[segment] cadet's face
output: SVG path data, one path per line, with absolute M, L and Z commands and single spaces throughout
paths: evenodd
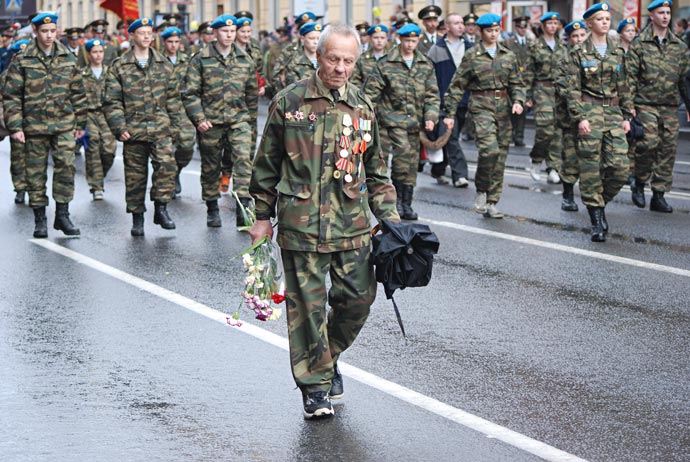
M 251 38 L 251 33 L 252 31 L 251 26 L 244 26 L 238 29 L 237 28 L 236 38 L 237 42 L 243 45 L 246 45 L 250 42 Z
M 35 27 L 36 32 L 38 45 L 43 49 L 51 48 L 56 38 L 57 30 L 57 26 L 54 24 L 43 24 L 36 28 Z
M 423 19 L 422 21 L 425 28 L 428 33 L 435 33 L 437 29 L 439 24 L 439 20 L 436 18 L 430 18 L 426 19 Z
M 317 31 L 313 31 L 301 37 L 301 41 L 306 51 L 311 54 L 315 53 L 321 33 L 321 32 Z
M 403 55 L 408 55 L 414 52 L 418 45 L 419 41 L 419 37 L 400 37 L 401 43 L 400 47 Z
M 569 38 L 569 42 L 573 45 L 577 45 L 580 44 L 585 41 L 586 37 L 587 37 L 587 33 L 586 29 L 579 29 L 575 30 L 570 34 Z
M 555 19 L 551 19 L 543 22 L 542 27 L 546 34 L 550 35 L 551 36 L 555 35 L 558 30 L 560 26 L 560 21 Z
M 102 46 L 94 46 L 88 53 L 90 61 L 92 65 L 102 65 L 104 58 L 104 50 Z
M 671 7 L 659 7 L 650 12 L 650 17 L 654 25 L 658 28 L 667 28 L 671 20 Z
M 482 41 L 486 47 L 487 46 L 491 47 L 496 44 L 498 38 L 500 34 L 500 26 L 494 26 L 492 27 L 488 27 L 481 30 L 481 35 Z
M 386 32 L 377 32 L 372 34 L 370 38 L 370 43 L 371 48 L 376 52 L 380 52 L 384 50 L 387 44 L 388 40 Z
M 136 46 L 142 48 L 148 48 L 152 42 L 153 36 L 153 31 L 152 27 L 142 26 L 135 30 L 130 36 L 135 45 Z
M 215 34 L 219 45 L 224 48 L 231 46 L 234 41 L 236 37 L 236 25 L 226 26 L 215 29 Z
M 621 39 L 629 43 L 633 40 L 636 35 L 636 26 L 634 25 L 626 25 L 621 31 Z
M 593 34 L 600 35 L 604 35 L 609 32 L 610 26 L 610 12 L 601 11 L 601 12 L 596 13 L 594 17 L 590 18 L 587 23 L 589 27 Z
M 167 54 L 172 55 L 176 54 L 179 49 L 180 45 L 180 38 L 178 37 L 168 37 L 164 42 L 164 46 Z
M 318 73 L 325 86 L 330 89 L 338 89 L 347 82 L 355 66 L 358 52 L 358 44 L 355 37 L 349 36 L 344 36 L 333 34 L 328 38 L 323 47 L 323 54 L 317 53 L 317 59 L 319 68 Z

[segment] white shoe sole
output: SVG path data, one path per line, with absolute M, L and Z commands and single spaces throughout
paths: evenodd
M 330 409 L 326 408 L 320 408 L 322 409 L 317 409 L 314 413 L 310 414 L 305 411 L 303 411 L 304 418 L 308 420 L 311 419 L 315 419 L 327 417 L 336 415 L 334 411 L 331 407 Z

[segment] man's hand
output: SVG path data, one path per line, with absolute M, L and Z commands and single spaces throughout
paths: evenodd
M 578 125 L 579 133 L 584 135 L 589 134 L 591 133 L 591 129 L 588 120 L 582 120 Z
M 131 136 L 127 130 L 120 135 L 119 140 L 123 142 L 128 141 L 131 137 Z
M 625 133 L 627 134 L 630 130 L 631 129 L 630 122 L 626 120 L 625 119 L 622 123 L 622 126 Z
M 197 128 L 198 128 L 199 132 L 203 134 L 204 133 L 209 130 L 213 126 L 211 122 L 209 121 L 204 121 L 200 123 Z
M 448 131 L 451 131 L 453 129 L 455 122 L 456 121 L 452 118 L 444 118 L 443 122 L 446 127 Z
M 523 106 L 518 103 L 515 103 L 512 108 L 512 113 L 515 114 L 519 115 L 522 114 L 523 110 Z
M 74 131 L 74 136 L 75 140 L 79 139 L 83 137 L 85 132 L 84 130 L 80 130 L 78 129 Z
M 18 141 L 22 143 L 25 143 L 25 136 L 23 131 L 18 131 L 20 132 L 12 133 L 10 136 L 12 140 Z
M 252 226 L 249 231 L 250 236 L 252 239 L 252 243 L 255 243 L 265 236 L 272 240 L 273 234 L 273 228 L 270 220 L 256 220 Z
M 533 107 L 533 102 L 531 101 L 526 101 L 525 103 L 525 107 L 529 108 Z
M 435 123 L 433 122 L 435 121 L 428 120 L 426 121 L 425 122 L 425 130 L 428 131 L 433 131 Z

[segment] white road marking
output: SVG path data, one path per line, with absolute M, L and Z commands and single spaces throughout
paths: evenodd
M 569 253 L 631 266 L 663 272 L 690 278 L 690 270 L 636 260 L 629 258 L 576 248 L 564 245 L 508 234 L 459 224 L 450 222 L 431 220 L 420 217 L 420 220 L 435 225 L 491 237 L 512 241 L 535 246 Z
M 415 391 L 379 377 L 354 366 L 339 362 L 339 366 L 343 374 L 364 384 L 420 408 L 481 433 L 489 438 L 493 438 L 549 461 L 556 462 L 587 462 L 586 460 L 462 410 L 451 406 Z M 222 324 L 226 324 L 226 314 L 174 292 L 79 253 L 61 246 L 49 240 L 31 239 L 29 242 L 61 255 L 102 273 Z M 246 323 L 234 331 L 247 334 L 289 352 L 288 340 L 254 325 Z

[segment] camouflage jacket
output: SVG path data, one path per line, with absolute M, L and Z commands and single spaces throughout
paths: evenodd
M 555 39 L 555 47 L 553 51 L 546 42 L 542 36 L 534 41 L 529 42 L 529 57 L 526 64 L 523 80 L 527 89 L 527 99 L 530 101 L 535 82 L 544 81 L 554 82 L 558 68 L 563 66 L 563 62 L 558 59 L 562 57 L 562 50 L 565 46 L 557 36 Z
M 386 57 L 379 60 L 373 73 L 366 86 L 366 93 L 377 106 L 377 111 L 381 127 L 398 127 L 413 131 L 424 130 L 424 122 L 430 120 L 436 123 L 439 117 L 440 105 L 440 97 L 434 68 L 431 62 L 416 49 L 412 67 L 408 68 L 401 55 L 399 47 L 395 47 Z
M 179 86 L 173 75 L 172 65 L 165 57 L 153 49 L 149 49 L 149 60 L 145 69 L 141 68 L 134 54 L 134 49 L 130 49 L 112 64 L 106 77 L 104 93 L 104 113 L 113 134 L 118 138 L 126 131 L 130 133 L 131 141 L 153 142 L 173 135 L 171 125 L 180 126 L 179 118 L 183 115 L 183 109 L 180 101 Z
M 456 109 L 462 98 L 465 91 L 479 91 L 508 90 L 511 104 L 519 103 L 523 106 L 525 99 L 525 88 L 519 73 L 518 63 L 515 54 L 501 44 L 497 45 L 495 59 L 486 50 L 484 44 L 480 42 L 465 53 L 463 60 L 458 68 L 444 97 L 444 113 L 449 114 L 456 114 Z M 493 96 L 479 96 L 471 95 L 471 104 L 476 103 L 479 98 L 490 100 L 490 104 L 495 104 Z
M 96 79 L 91 68 L 89 67 L 82 68 L 82 78 L 86 94 L 86 108 L 88 112 L 97 111 L 101 112 L 103 104 L 103 91 L 108 70 L 108 66 L 103 65 L 102 73 L 100 78 Z
M 54 43 L 52 56 L 48 59 L 33 40 L 22 53 L 15 55 L 10 64 L 3 92 L 4 116 L 7 127 L 11 133 L 22 131 L 28 134 L 54 134 L 85 127 L 86 96 L 79 69 L 73 55 L 59 42 Z
M 560 128 L 569 128 L 578 124 L 571 119 L 568 111 L 568 100 L 569 96 L 568 92 L 570 80 L 574 77 L 568 71 L 569 67 L 563 64 L 558 67 L 555 78 L 554 85 L 556 100 L 556 119 L 557 123 Z M 559 59 L 561 63 L 566 63 L 568 62 L 570 52 L 573 47 L 567 44 L 559 49 Z
M 223 58 L 214 45 L 206 48 L 198 53 L 191 59 L 182 91 L 183 102 L 188 116 L 195 126 L 205 121 L 209 121 L 215 125 L 228 125 L 238 121 L 250 122 L 251 116 L 257 109 L 258 101 L 258 86 L 255 71 L 255 64 L 251 58 L 237 47 L 233 46 L 232 51 L 227 58 Z
M 530 60 L 529 47 L 532 41 L 525 38 L 525 45 L 521 45 L 517 37 L 513 36 L 503 42 L 504 46 L 515 54 L 518 62 L 518 69 L 525 83 L 528 83 L 524 75 L 527 71 L 527 68 Z M 565 47 L 557 47 L 557 49 L 563 50 Z M 559 68 L 562 67 L 559 63 Z
M 296 82 L 309 77 L 315 73 L 316 68 L 312 62 L 301 49 L 301 51 L 295 54 L 292 59 L 287 65 L 285 71 L 285 84 L 288 86 Z
M 256 158 L 249 191 L 256 201 L 256 215 L 258 219 L 266 219 L 275 215 L 276 203 L 279 226 L 278 244 L 284 249 L 325 253 L 359 248 L 370 245 L 370 217 L 372 212 L 379 221 L 383 219 L 400 220 L 395 207 L 396 195 L 387 175 L 387 160 L 380 150 L 378 129 L 372 104 L 364 94 L 348 83 L 345 87 L 345 93 L 337 103 L 316 75 L 284 89 L 272 100 L 268 118 Z M 346 184 L 344 175 L 336 174 L 335 164 L 344 149 L 352 168 L 352 181 Z M 353 120 L 371 121 L 371 131 L 357 130 L 352 130 L 348 136 L 344 134 L 345 113 Z M 360 147 L 367 134 L 371 137 L 363 153 L 355 153 L 355 145 Z
M 273 62 L 270 77 L 270 82 L 273 89 L 276 93 L 286 87 L 283 74 L 288 64 L 293 58 L 296 53 L 301 53 L 302 49 L 301 41 L 297 40 L 284 46 L 280 51 L 278 58 Z
M 647 26 L 633 42 L 626 57 L 626 71 L 629 86 L 634 98 L 634 104 L 647 105 L 678 106 L 681 102 L 679 96 L 687 97 L 684 83 L 684 78 L 690 70 L 688 46 L 669 30 L 664 43 L 660 45 L 654 35 L 653 27 Z
M 572 48 L 567 65 L 567 72 L 570 76 L 567 89 L 568 99 L 568 111 L 573 122 L 578 123 L 589 118 L 588 109 L 591 103 L 583 102 L 583 95 L 600 99 L 607 99 L 619 98 L 619 105 L 624 117 L 628 119 L 632 117 L 632 99 L 627 84 L 624 67 L 625 51 L 607 38 L 607 52 L 603 60 L 594 46 L 590 35 L 583 43 Z
M 378 60 L 374 55 L 373 51 L 369 50 L 361 55 L 353 71 L 350 81 L 351 83 L 361 89 L 365 89 L 367 83 L 374 71 L 376 66 L 376 63 L 387 55 L 386 49 L 382 55 Z
M 182 87 L 187 70 L 190 59 L 192 59 L 188 55 L 181 51 L 178 51 L 176 57 L 178 58 L 174 64 L 166 55 L 166 60 L 170 63 L 173 68 L 173 74 L 177 80 L 178 84 L 182 89 Z

